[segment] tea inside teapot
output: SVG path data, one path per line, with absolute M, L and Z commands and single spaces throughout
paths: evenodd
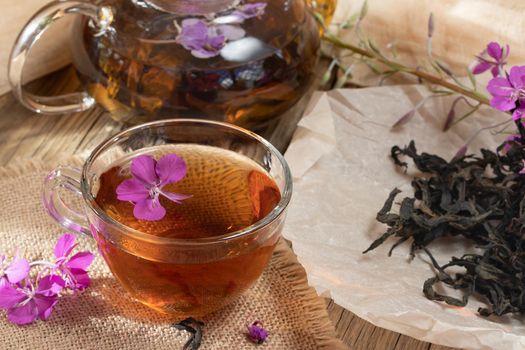
M 102 33 L 88 18 L 79 19 L 75 24 L 73 46 L 74 63 L 89 94 L 110 112 L 115 119 L 135 123 L 170 117 L 195 117 L 225 121 L 247 127 L 253 127 L 281 114 L 290 108 L 307 92 L 314 82 L 314 70 L 317 64 L 320 41 L 318 26 L 306 7 L 304 0 L 264 0 L 260 1 L 242 0 L 99 0 L 96 5 L 111 11 L 110 23 Z

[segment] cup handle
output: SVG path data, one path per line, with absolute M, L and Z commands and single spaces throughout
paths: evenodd
M 45 114 L 58 114 L 84 111 L 90 108 L 95 104 L 95 100 L 86 92 L 78 92 L 49 97 L 35 95 L 25 91 L 22 85 L 23 68 L 30 50 L 48 28 L 56 21 L 69 14 L 80 14 L 91 18 L 93 25 L 98 31 L 97 35 L 101 35 L 108 30 L 113 19 L 113 14 L 110 7 L 98 7 L 90 2 L 68 0 L 66 1 L 54 1 L 39 10 L 27 23 L 16 40 L 10 55 L 8 67 L 8 78 L 13 92 L 18 101 L 27 108 L 35 112 Z
M 80 186 L 81 171 L 78 167 L 64 166 L 60 166 L 48 175 L 44 182 L 42 199 L 44 207 L 52 218 L 63 227 L 70 230 L 87 235 L 91 237 L 88 221 L 85 213 L 80 213 L 76 211 L 71 207 L 66 204 L 60 196 L 59 189 L 63 188 L 71 192 L 80 197 L 82 197 Z

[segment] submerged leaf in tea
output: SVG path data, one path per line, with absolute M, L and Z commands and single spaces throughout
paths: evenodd
M 428 254 L 437 274 L 424 283 L 423 292 L 428 299 L 445 302 L 452 305 L 465 306 L 471 295 L 480 296 L 488 305 L 478 310 L 483 316 L 525 312 L 525 178 L 522 174 L 525 154 L 521 136 L 517 135 L 508 140 L 498 148 L 498 153 L 482 148 L 480 156 L 465 155 L 448 162 L 440 157 L 426 153 L 418 154 L 413 141 L 405 148 L 394 146 L 390 152 L 395 165 L 407 168 L 407 163 L 400 158 L 404 156 L 411 158 L 419 171 L 425 174 L 412 179 L 413 196 L 401 200 L 399 212 L 391 212 L 396 195 L 401 191 L 394 189 L 377 215 L 377 220 L 389 226 L 386 232 L 372 243 L 365 253 L 378 247 L 390 237 L 397 237 L 389 253 L 405 241 L 411 241 L 410 253 L 413 258 L 418 249 Z M 461 257 L 452 257 L 450 262 L 442 265 L 438 263 L 427 246 L 436 239 L 451 236 L 461 238 L 474 243 L 479 247 L 479 252 L 465 252 Z M 457 298 L 438 293 L 434 288 L 439 282 L 462 292 L 464 296 Z M 459 267 L 462 272 L 456 272 Z

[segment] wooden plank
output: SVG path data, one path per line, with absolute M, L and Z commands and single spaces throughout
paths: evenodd
M 13 159 L 20 157 L 35 157 L 43 160 L 54 158 L 60 153 L 69 154 L 77 153 L 84 150 L 89 150 L 124 126 L 110 119 L 102 109 L 98 108 L 82 113 L 78 113 L 62 116 L 43 116 L 35 114 L 27 110 L 16 101 L 10 93 L 0 97 L 0 165 L 4 165 Z M 71 91 L 79 88 L 78 82 L 75 78 L 74 73 L 71 69 L 64 69 L 46 78 L 31 84 L 31 89 L 43 94 L 56 94 L 63 91 Z
M 425 343 L 404 335 L 399 336 L 399 337 L 393 350 L 404 350 L 408 349 L 413 350 L 429 350 L 431 345 L 432 344 Z M 438 347 L 436 350 L 443 350 Z
M 19 157 L 32 157 L 44 160 L 54 158 L 61 154 L 86 153 L 108 137 L 123 129 L 125 125 L 114 121 L 99 107 L 86 112 L 60 116 L 45 116 L 37 115 L 25 109 L 8 93 L 0 97 L 0 165 L 5 165 Z M 375 350 L 450 350 L 450 348 L 430 344 L 374 326 L 334 303 L 330 301 L 327 306 L 328 313 L 335 326 L 338 337 L 352 349 Z M 72 68 L 68 67 L 31 84 L 30 88 L 41 94 L 51 95 L 63 92 L 70 92 L 80 87 Z M 259 131 L 282 151 L 286 148 L 298 121 L 298 115 L 291 113 L 287 117 L 273 122 L 265 130 Z

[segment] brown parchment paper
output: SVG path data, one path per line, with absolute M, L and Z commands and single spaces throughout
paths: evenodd
M 395 168 L 389 157 L 392 145 L 404 146 L 414 139 L 419 151 L 436 153 L 447 159 L 452 158 L 456 152 L 476 130 L 509 119 L 508 115 L 484 108 L 444 134 L 441 130 L 452 99 L 430 99 L 411 122 L 394 133 L 389 127 L 428 93 L 423 86 L 397 86 L 352 90 L 336 90 L 316 95 L 286 154 L 294 175 L 294 194 L 285 229 L 285 237 L 291 240 L 295 251 L 306 270 L 310 284 L 320 293 L 331 296 L 335 302 L 374 324 L 429 342 L 468 349 L 523 349 L 525 345 L 525 325 L 519 317 L 485 318 L 478 316 L 476 310 L 480 304 L 472 299 L 467 308 L 458 308 L 427 300 L 422 293 L 423 282 L 434 274 L 427 260 L 422 254 L 409 263 L 409 245 L 399 246 L 389 258 L 387 253 L 394 239 L 366 255 L 361 254 L 386 228 L 375 222 L 375 216 L 394 186 L 404 191 L 400 196 L 412 194 L 410 184 L 412 170 L 406 175 Z M 449 261 L 452 255 L 460 255 L 460 249 L 475 249 L 451 243 L 429 246 L 441 264 Z M 481 147 L 495 148 L 506 135 L 493 135 L 488 131 L 483 131 L 469 148 L 473 153 Z

